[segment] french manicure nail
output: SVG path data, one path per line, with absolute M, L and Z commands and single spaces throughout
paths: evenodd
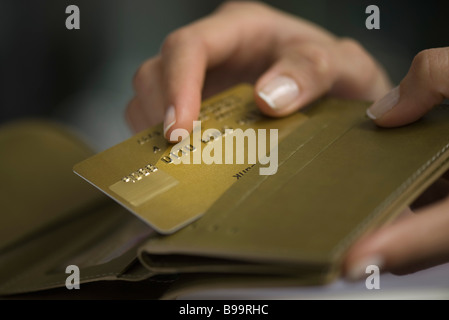
M 369 256 L 357 262 L 351 267 L 346 275 L 346 278 L 351 281 L 357 281 L 363 279 L 367 277 L 369 273 L 366 272 L 367 268 L 367 267 L 372 265 L 377 266 L 381 270 L 384 265 L 384 260 L 381 256 L 377 255 L 373 255 L 375 256 Z
M 167 110 L 165 115 L 164 126 L 164 136 L 166 136 L 167 132 L 176 122 L 176 115 L 174 106 L 169 106 Z
M 379 100 L 377 101 L 366 110 L 366 113 L 368 117 L 374 120 L 381 118 L 383 115 L 389 111 L 398 103 L 400 96 L 399 86 L 397 86 Z
M 281 109 L 286 107 L 292 103 L 299 95 L 299 88 L 295 81 L 291 78 L 286 76 L 277 76 L 265 85 L 258 93 L 259 97 L 263 99 L 272 109 Z

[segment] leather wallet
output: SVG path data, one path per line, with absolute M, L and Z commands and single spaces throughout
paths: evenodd
M 281 141 L 278 147 L 279 157 L 278 172 L 273 175 L 259 175 L 257 170 L 248 171 L 244 179 L 233 185 L 213 204 L 201 218 L 170 235 L 159 234 L 135 216 L 72 173 L 72 165 L 92 155 L 92 151 L 66 127 L 49 121 L 31 120 L 4 125 L 0 131 L 2 213 L 0 217 L 0 295 L 8 296 L 57 288 L 69 292 L 65 287 L 67 265 L 77 265 L 80 269 L 81 288 L 88 282 L 129 281 L 138 283 L 143 297 L 172 298 L 193 290 L 224 287 L 318 285 L 335 280 L 340 274 L 342 260 L 349 247 L 364 233 L 389 221 L 409 205 L 448 168 L 449 124 L 449 106 L 439 105 L 422 119 L 411 125 L 392 129 L 379 128 L 364 115 L 368 102 L 323 98 L 301 111 L 308 119 Z

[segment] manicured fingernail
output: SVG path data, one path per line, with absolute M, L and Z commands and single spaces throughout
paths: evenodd
M 380 271 L 384 265 L 384 260 L 381 256 L 377 255 L 373 255 L 375 256 L 369 256 L 355 263 L 349 270 L 346 275 L 346 278 L 351 281 L 357 281 L 363 279 L 364 279 L 372 272 L 368 271 L 367 273 L 367 267 L 370 266 L 375 266 L 379 268 Z
M 299 95 L 299 88 L 295 81 L 291 78 L 286 76 L 278 76 L 266 84 L 258 93 L 258 94 L 271 108 L 276 109 L 281 109 L 286 107 L 296 100 Z
M 176 122 L 176 117 L 175 110 L 174 106 L 169 106 L 167 110 L 165 115 L 164 126 L 164 136 L 166 137 L 167 132 Z
M 397 86 L 388 93 L 383 97 L 368 108 L 366 111 L 367 116 L 373 120 L 381 118 L 383 115 L 389 111 L 398 103 L 400 96 L 399 86 Z

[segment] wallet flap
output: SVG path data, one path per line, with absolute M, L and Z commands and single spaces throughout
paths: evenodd
M 118 279 L 139 280 L 149 277 L 151 273 L 140 265 L 137 259 L 137 248 L 153 231 L 120 206 L 74 175 L 71 169 L 73 164 L 90 155 L 91 150 L 64 127 L 48 121 L 30 120 L 8 124 L 0 129 L 0 151 L 2 155 L 0 170 L 2 177 L 2 213 L 0 217 L 0 294 L 14 294 L 64 286 L 67 278 L 66 267 L 70 265 L 77 265 L 80 271 L 80 283 L 101 280 L 114 280 Z
M 338 270 L 341 258 L 350 245 L 365 231 L 378 226 L 399 213 L 417 197 L 419 193 L 448 168 L 449 110 L 448 106 L 440 106 L 414 124 L 394 129 L 377 128 L 365 115 L 366 103 L 327 99 L 315 104 L 306 113 L 316 129 L 307 132 L 307 123 L 295 131 L 279 145 L 279 156 L 289 150 L 291 154 L 280 161 L 277 175 L 261 177 L 257 175 L 257 170 L 250 171 L 242 182 L 232 187 L 207 213 L 203 218 L 173 235 L 150 238 L 141 250 L 143 256 L 150 255 L 152 259 L 140 258 L 152 268 L 151 261 L 164 254 L 177 255 L 189 255 L 237 260 L 241 262 L 278 265 L 281 269 L 288 265 L 321 265 L 323 270 Z

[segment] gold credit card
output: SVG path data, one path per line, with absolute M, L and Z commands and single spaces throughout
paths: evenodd
M 163 136 L 162 124 L 143 131 L 127 140 L 75 165 L 74 172 L 92 184 L 146 222 L 157 231 L 164 234 L 172 233 L 198 218 L 230 187 L 244 178 L 246 173 L 254 167 L 254 159 L 264 167 L 274 169 L 269 173 L 260 174 L 275 174 L 277 163 L 277 144 L 295 129 L 307 121 L 307 116 L 298 112 L 286 118 L 274 119 L 262 115 L 254 101 L 252 85 L 241 84 L 203 102 L 199 118 L 193 133 L 178 144 L 169 143 Z M 243 133 L 244 150 L 239 150 L 236 133 Z M 266 132 L 264 144 L 260 134 Z M 266 150 L 262 156 L 260 150 Z M 251 136 L 249 129 L 254 129 Z

